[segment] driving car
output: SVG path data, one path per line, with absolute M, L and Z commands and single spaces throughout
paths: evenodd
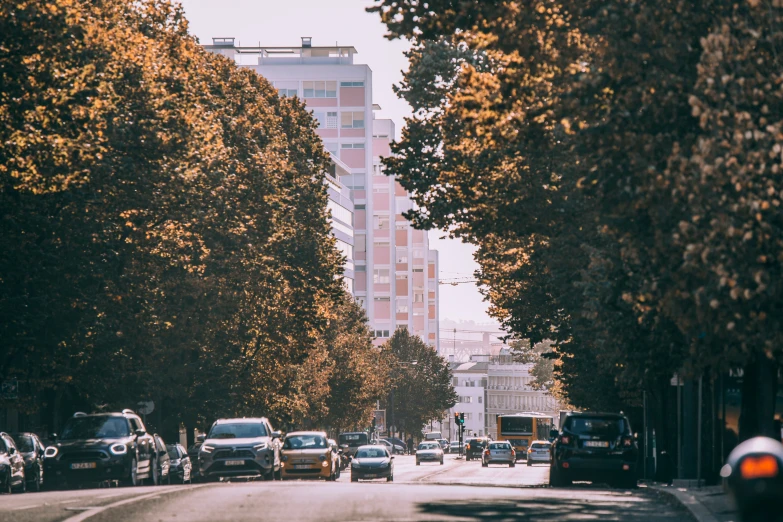
M 192 464 L 189 455 L 183 446 L 179 444 L 167 444 L 166 449 L 170 459 L 170 479 L 176 483 L 184 484 L 192 481 Z
M 449 441 L 446 439 L 438 439 L 438 443 L 439 442 L 444 453 L 448 453 L 449 451 Z
M 339 473 L 339 464 L 330 446 L 325 432 L 305 431 L 288 433 L 283 441 L 281 462 L 282 480 L 311 478 L 322 479 L 329 481 L 335 481 Z
M 346 468 L 350 460 L 344 455 L 342 450 L 334 439 L 328 439 L 328 443 L 333 453 L 333 457 L 337 460 L 338 464 L 338 468 L 337 477 L 339 479 L 342 470 Z
M 619 487 L 634 488 L 637 484 L 637 469 L 638 447 L 628 419 L 624 414 L 583 412 L 566 414 L 561 431 L 557 435 L 551 448 L 550 475 L 550 485 L 557 487 L 569 485 L 574 480 L 605 482 Z
M 137 486 L 147 479 L 157 484 L 157 467 L 154 439 L 147 431 L 140 417 L 128 408 L 121 412 L 89 414 L 77 412 L 66 423 L 61 435 L 54 437 L 56 442 L 45 449 L 44 467 L 47 487 L 72 486 L 90 482 L 121 481 L 124 485 Z
M 449 447 L 449 453 L 460 453 L 460 446 L 461 446 L 459 441 L 451 441 Z M 462 448 L 464 449 L 464 444 L 462 444 Z
M 200 475 L 199 462 L 199 452 L 204 440 L 206 436 L 204 433 L 197 436 L 197 440 L 187 449 L 187 454 L 190 460 L 191 466 L 192 467 L 191 472 L 192 481 L 199 481 L 201 477 Z
M 550 459 L 550 454 L 551 442 L 544 440 L 534 440 L 531 444 L 527 452 L 527 466 L 529 467 L 536 462 L 542 462 L 549 463 Z
M 466 462 L 474 459 L 481 459 L 484 451 L 489 443 L 489 438 L 480 437 L 478 438 L 474 438 L 468 439 L 465 445 L 464 451 L 466 458 Z
M 274 431 L 268 419 L 262 418 L 227 418 L 219 419 L 213 423 L 199 451 L 199 468 L 201 478 L 208 481 L 215 481 L 225 478 L 244 476 L 259 476 L 266 480 L 281 479 L 280 432 Z
M 394 456 L 389 453 L 385 446 L 377 445 L 365 445 L 357 448 L 351 463 L 351 482 L 356 482 L 359 480 L 385 478 L 389 482 L 393 482 L 394 472 Z
M 507 464 L 511 467 L 515 467 L 516 459 L 515 451 L 509 442 L 503 441 L 496 441 L 494 442 L 489 442 L 482 455 L 482 466 L 487 468 L 489 464 Z
M 397 438 L 389 437 L 379 439 L 382 441 L 386 441 L 393 445 L 393 449 L 392 454 L 397 454 L 404 455 L 406 452 L 406 446 L 404 442 Z
M 368 434 L 365 432 L 346 432 L 338 434 L 338 443 L 340 447 L 347 456 L 352 457 L 358 448 L 364 445 L 369 445 L 370 441 Z
M 45 447 L 40 439 L 35 433 L 27 432 L 11 434 L 19 452 L 24 460 L 25 471 L 25 475 L 27 483 L 26 488 L 33 491 L 40 491 L 43 485 L 44 473 L 44 466 L 43 464 Z
M 14 441 L 8 433 L 0 432 L 0 492 L 5 493 L 11 493 L 14 491 L 22 492 L 26 491 L 25 466 L 25 462 Z
M 442 466 L 444 463 L 444 455 L 440 443 L 436 440 L 419 443 L 416 452 L 416 465 L 419 466 L 424 461 L 439 462 Z
M 155 442 L 155 461 L 157 464 L 157 474 L 156 472 L 157 481 L 152 485 L 171 484 L 170 469 L 170 464 L 171 460 L 165 443 L 159 434 L 154 434 L 153 438 Z

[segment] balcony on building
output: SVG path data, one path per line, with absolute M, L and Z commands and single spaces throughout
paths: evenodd
M 330 46 L 313 46 L 311 37 L 302 37 L 302 46 L 260 46 L 242 46 L 232 37 L 213 38 L 212 45 L 204 45 L 206 50 L 231 57 L 235 55 L 238 62 L 243 65 L 287 65 L 304 64 L 327 65 L 352 65 L 354 56 L 358 51 L 352 46 L 342 46 L 338 45 Z

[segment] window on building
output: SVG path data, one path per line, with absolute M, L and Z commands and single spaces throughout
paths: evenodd
M 341 81 L 340 84 L 341 87 L 364 87 L 364 81 Z
M 375 338 L 389 338 L 390 336 L 390 331 L 388 330 L 375 330 L 373 334 Z
M 319 124 L 319 128 L 333 129 L 337 129 L 337 112 L 327 111 L 312 111 L 313 117 L 317 120 Z
M 338 143 L 334 142 L 325 142 L 324 145 L 325 149 L 329 152 L 333 154 L 337 155 L 339 148 L 339 147 Z
M 355 271 L 358 272 L 366 272 L 366 265 L 355 265 Z
M 472 413 L 468 412 L 466 413 L 465 414 L 465 420 L 472 420 Z
M 364 210 L 366 209 L 366 205 L 364 204 L 358 204 L 354 206 L 355 210 Z
M 397 299 L 396 302 L 396 313 L 400 314 L 404 313 L 408 313 L 408 304 L 407 299 Z
M 347 111 L 341 113 L 341 129 L 365 129 L 365 120 L 363 111 Z
M 413 267 L 412 272 L 417 273 L 423 273 L 423 269 L 421 268 L 414 268 Z
M 342 143 L 341 146 L 342 149 L 364 149 L 366 145 L 362 142 L 358 142 L 360 143 Z
M 273 81 L 273 86 L 277 89 L 280 96 L 294 97 L 298 95 L 298 81 Z
M 411 200 L 407 197 L 401 196 L 397 196 L 395 199 L 395 207 L 396 213 L 401 214 L 412 209 L 412 204 Z
M 354 250 L 357 252 L 366 252 L 366 236 L 362 234 L 355 236 L 354 243 Z
M 414 292 L 413 297 L 414 297 L 413 302 L 416 303 L 423 303 L 424 299 L 424 293 L 422 292 Z
M 373 228 L 377 230 L 388 230 L 390 226 L 390 221 L 389 216 L 375 215 L 373 218 Z
M 412 250 L 413 256 L 414 258 L 419 259 L 423 258 L 424 256 L 424 250 L 421 248 L 415 248 Z
M 479 396 L 478 398 L 478 402 L 480 405 L 483 401 L 483 397 Z
M 478 420 L 481 421 L 483 420 L 483 414 L 480 412 L 478 415 Z
M 407 250 L 403 248 L 397 248 L 396 251 L 396 263 L 401 264 L 407 263 L 408 261 L 408 257 Z
M 384 184 L 382 185 L 377 185 L 373 186 L 373 193 L 389 193 L 389 188 L 388 184 Z
M 302 81 L 303 89 L 303 98 L 337 98 L 337 81 Z
M 389 269 L 374 269 L 373 274 L 373 282 L 377 284 L 389 284 L 390 280 Z M 386 300 L 390 300 L 387 297 Z

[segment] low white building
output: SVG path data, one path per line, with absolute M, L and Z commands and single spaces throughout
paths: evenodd
M 449 414 L 448 428 L 444 436 L 450 440 L 458 440 L 458 430 L 454 418 L 455 412 L 464 414 L 465 437 L 478 436 L 484 436 L 486 432 L 484 424 L 485 420 L 486 392 L 488 362 L 473 361 L 464 363 L 454 363 L 452 367 L 455 391 L 458 396 L 458 403 L 450 409 Z

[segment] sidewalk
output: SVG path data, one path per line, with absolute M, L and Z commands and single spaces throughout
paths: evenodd
M 687 508 L 698 522 L 738 522 L 738 516 L 730 499 L 721 486 L 686 487 L 668 486 L 657 483 L 648 483 L 647 487 L 673 497 Z

